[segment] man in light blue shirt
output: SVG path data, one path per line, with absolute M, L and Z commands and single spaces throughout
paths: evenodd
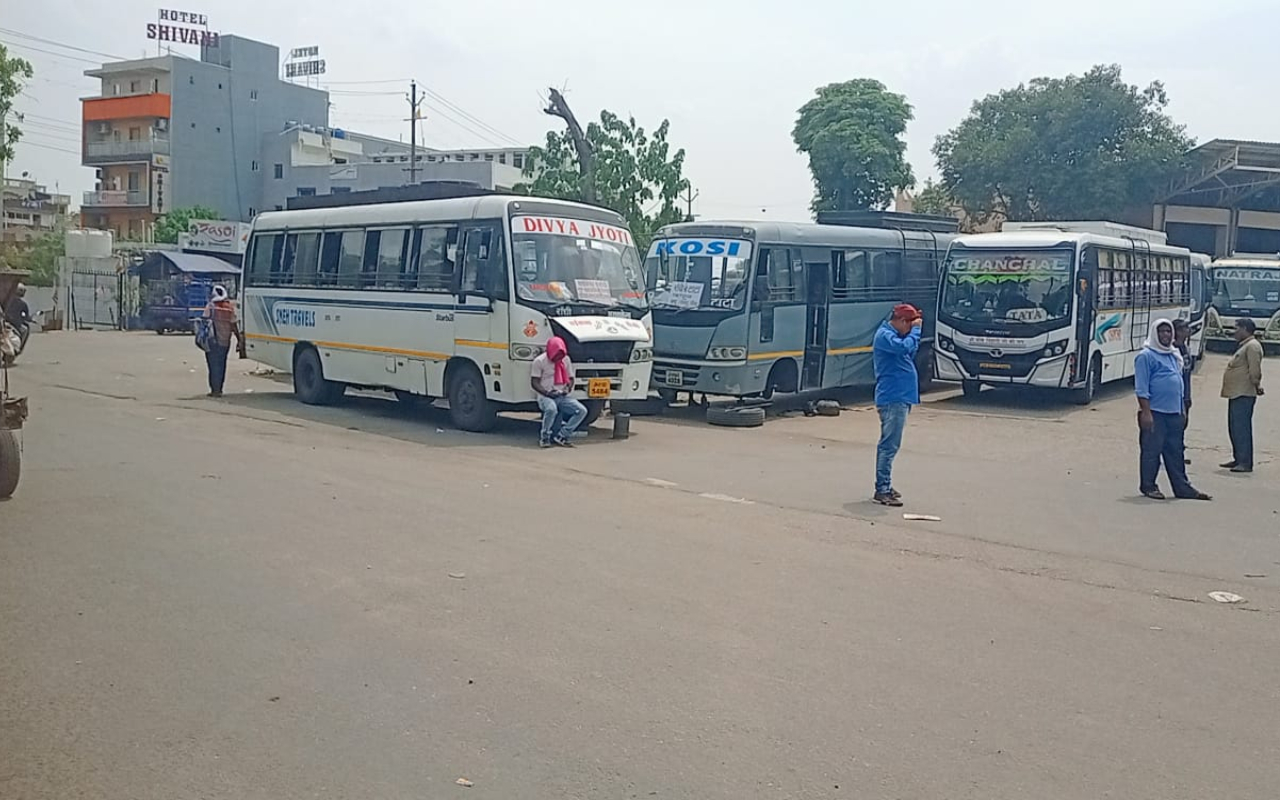
M 1186 499 L 1211 500 L 1210 496 L 1195 489 L 1189 482 L 1185 464 L 1184 416 L 1185 412 L 1182 356 L 1174 347 L 1174 326 L 1168 319 L 1158 319 L 1152 323 L 1149 336 L 1142 350 L 1135 359 L 1135 389 L 1139 407 L 1138 419 L 1140 431 L 1140 492 L 1154 501 L 1167 499 L 1158 487 L 1157 481 L 1162 457 L 1174 496 Z
M 876 379 L 875 401 L 881 422 L 881 434 L 877 449 L 874 501 L 886 506 L 899 507 L 903 505 L 901 496 L 892 485 L 892 465 L 900 446 L 907 418 L 912 406 L 919 403 L 919 381 L 915 361 L 920 342 L 922 322 L 920 312 L 910 304 L 901 304 L 894 308 L 889 320 L 883 322 L 873 339 L 873 356 Z

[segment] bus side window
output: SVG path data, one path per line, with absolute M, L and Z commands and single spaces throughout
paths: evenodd
M 908 252 L 904 264 L 903 274 L 904 286 L 911 288 L 932 288 L 937 286 L 938 281 L 936 261 L 931 251 L 912 250 Z
M 898 252 L 879 252 L 874 254 L 871 267 L 871 286 L 877 288 L 898 287 L 902 285 L 902 254 Z
M 476 227 L 465 230 L 464 252 L 460 288 L 460 294 L 477 294 L 494 299 L 507 299 L 505 268 L 501 234 L 494 227 Z
M 378 255 L 383 231 L 377 230 L 367 231 L 365 238 L 363 256 L 358 285 L 364 287 L 373 287 L 376 282 Z
M 292 274 L 293 284 L 299 286 L 310 286 L 315 284 L 318 261 L 320 253 L 320 233 L 307 233 L 297 234 L 295 244 L 293 248 L 293 263 L 288 271 Z
M 422 229 L 420 251 L 417 275 L 417 288 L 422 291 L 437 292 L 452 292 L 455 284 L 456 251 L 459 231 L 456 225 L 427 227 Z
M 339 232 L 328 232 L 323 235 L 323 243 L 321 249 L 319 270 L 314 285 L 321 287 L 331 287 L 336 285 L 342 248 L 342 240 L 343 234 Z
M 769 290 L 768 300 L 775 302 L 784 302 L 797 299 L 797 285 L 796 274 L 803 269 L 801 260 L 797 256 L 794 266 L 791 261 L 791 252 L 785 248 L 773 248 L 768 251 L 769 261 L 767 274 Z
M 361 230 L 347 230 L 342 233 L 342 240 L 337 281 L 338 285 L 348 288 L 355 288 L 360 286 L 364 251 L 365 231 Z
M 400 276 L 406 257 L 405 249 L 408 242 L 407 229 L 392 229 L 381 232 L 376 261 L 376 284 L 378 288 L 395 289 L 400 288 Z
M 278 265 L 282 255 L 284 236 L 277 234 L 258 234 L 253 241 L 253 251 L 250 261 L 249 278 L 253 285 L 271 285 L 278 273 Z

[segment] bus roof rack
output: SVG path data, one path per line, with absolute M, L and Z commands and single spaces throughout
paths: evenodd
M 1164 232 L 1107 221 L 1048 221 L 1044 222 L 1004 222 L 1001 228 L 1002 232 L 1057 231 L 1068 233 L 1083 233 L 1145 241 L 1151 244 L 1163 245 L 1167 244 L 1167 237 Z
M 959 231 L 959 219 L 947 216 L 868 210 L 866 211 L 830 211 L 818 212 L 817 224 L 910 231 L 921 231 L 939 233 L 954 233 Z
M 472 197 L 498 194 L 474 182 L 441 180 L 399 187 L 386 187 L 373 190 L 332 194 L 293 197 L 287 200 L 287 210 L 329 208 L 387 203 Z

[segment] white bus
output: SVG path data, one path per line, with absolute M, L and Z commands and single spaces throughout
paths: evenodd
M 1073 390 L 1077 402 L 1089 404 L 1101 384 L 1133 376 L 1135 355 L 1141 350 L 1154 318 L 1191 318 L 1191 251 L 1165 244 L 1164 233 L 1108 223 L 1006 224 L 1004 232 L 961 236 L 952 242 L 944 267 L 938 310 L 936 352 L 937 378 L 961 383 L 967 396 L 978 393 L 982 385 L 1025 385 Z
M 1215 349 L 1233 351 L 1236 345 L 1233 337 L 1236 320 L 1249 317 L 1255 324 L 1258 338 L 1269 352 L 1280 346 L 1280 256 L 1238 254 L 1232 257 L 1213 261 L 1209 271 L 1211 309 L 1206 320 L 1206 338 Z
M 647 397 L 652 359 L 652 325 L 639 258 L 624 219 L 613 212 L 591 206 L 537 198 L 494 195 L 261 213 L 256 219 L 246 259 L 242 315 L 252 358 L 292 374 L 295 394 L 305 404 L 337 403 L 348 387 L 393 391 L 400 399 L 447 398 L 454 424 L 467 431 L 491 429 L 498 411 L 536 409 L 529 367 L 553 334 L 563 336 L 576 369 L 575 395 L 587 405 L 592 422 L 608 400 L 638 400 Z

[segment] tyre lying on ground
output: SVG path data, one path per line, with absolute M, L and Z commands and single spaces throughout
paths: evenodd
M 711 406 L 707 408 L 706 419 L 709 424 L 726 427 L 758 427 L 764 424 L 766 416 L 765 408 L 757 406 Z
M 16 489 L 19 481 L 21 469 L 21 457 L 19 443 L 14 432 L 7 430 L 0 430 L 0 499 L 6 499 L 12 496 Z

